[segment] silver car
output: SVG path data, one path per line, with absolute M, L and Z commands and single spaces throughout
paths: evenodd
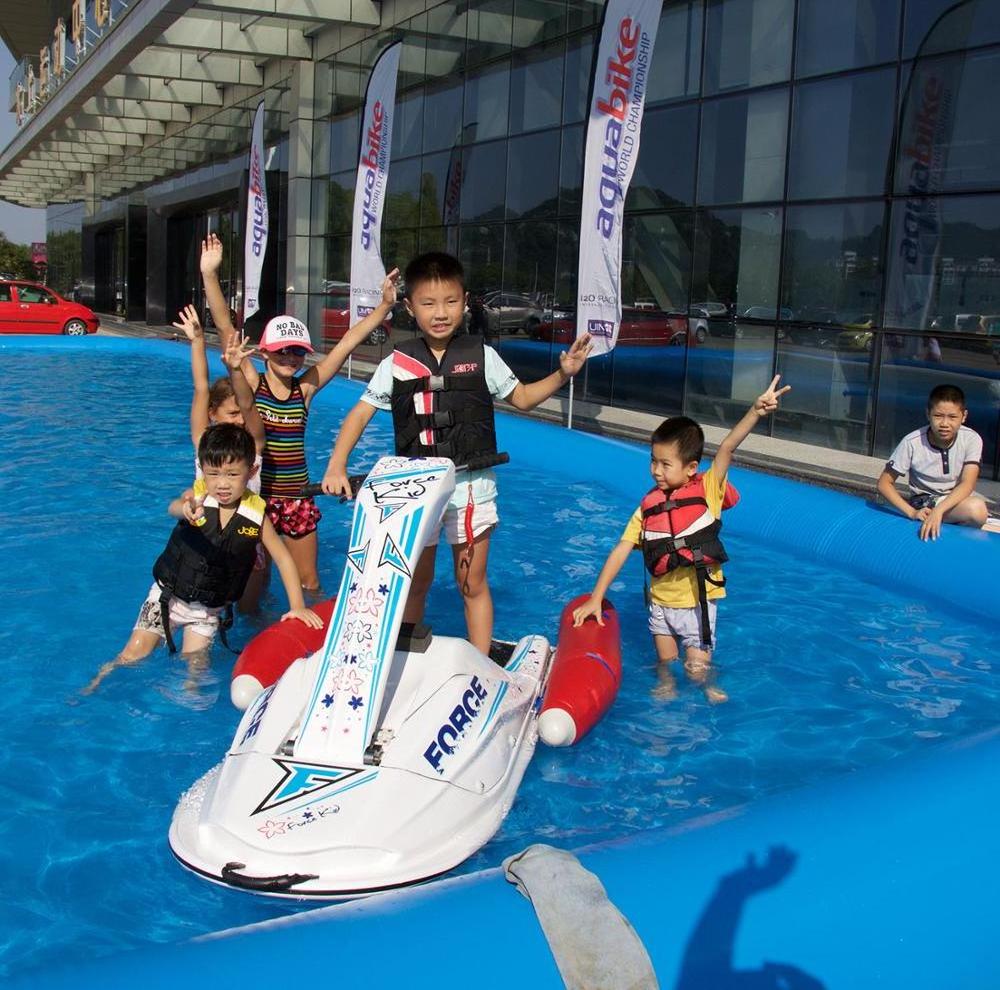
M 543 309 L 529 296 L 509 292 L 495 291 L 483 296 L 484 312 L 488 329 L 492 333 L 508 332 L 515 333 L 523 329 L 528 333 L 542 321 Z

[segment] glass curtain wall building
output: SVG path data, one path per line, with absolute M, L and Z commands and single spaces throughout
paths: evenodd
M 899 437 L 922 423 L 927 392 L 940 381 L 958 383 L 968 395 L 971 425 L 985 438 L 984 473 L 996 477 L 1000 388 L 1000 119 L 993 107 L 1000 90 L 1000 3 L 935 0 L 668 0 L 663 6 L 652 67 L 639 162 L 625 206 L 622 329 L 617 349 L 589 364 L 575 392 L 580 399 L 666 415 L 684 412 L 708 424 L 730 425 L 777 372 L 794 388 L 768 427 L 773 435 L 860 453 L 887 454 Z M 403 265 L 418 251 L 447 248 L 464 260 L 472 299 L 470 330 L 486 335 L 518 374 L 531 379 L 551 370 L 573 334 L 583 143 L 590 72 L 603 4 L 560 0 L 450 0 L 345 48 L 317 67 L 316 91 L 321 104 L 314 135 L 309 314 L 316 337 L 334 335 L 349 274 L 349 241 L 361 102 L 370 66 L 388 41 L 403 39 L 389 187 L 382 240 L 386 265 Z

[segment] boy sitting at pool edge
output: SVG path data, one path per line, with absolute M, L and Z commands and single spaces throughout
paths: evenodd
M 203 473 L 191 489 L 172 502 L 168 512 L 178 520 L 165 549 L 153 566 L 154 580 L 127 644 L 115 659 L 104 665 L 82 692 L 89 695 L 116 667 L 132 665 L 147 657 L 163 639 L 174 652 L 173 631 L 183 629 L 181 656 L 188 664 L 187 690 L 197 688 L 198 675 L 207 668 L 209 647 L 229 606 L 238 600 L 253 569 L 260 542 L 271 555 L 284 584 L 290 607 L 281 620 L 297 619 L 314 628 L 322 628 L 322 620 L 305 606 L 296 565 L 267 517 L 264 499 L 247 488 L 255 473 L 256 443 L 244 427 L 234 424 L 216 424 L 205 428 L 198 445 L 198 457 Z
M 586 334 L 560 355 L 560 368 L 537 382 L 522 384 L 498 354 L 479 337 L 462 332 L 468 299 L 463 266 L 455 256 L 431 251 L 412 260 L 405 270 L 406 306 L 421 335 L 397 344 L 393 353 L 378 365 L 363 396 L 343 420 L 322 484 L 324 492 L 352 497 L 347 475 L 347 459 L 378 409 L 392 412 L 397 456 L 450 457 L 458 467 L 477 457 L 497 453 L 493 402 L 498 396 L 525 412 L 551 396 L 582 368 L 592 347 Z M 496 509 L 497 488 L 492 470 L 460 474 L 442 521 L 445 538 L 452 548 L 454 575 L 463 599 L 469 641 L 484 654 L 490 653 L 493 625 L 493 606 L 486 575 L 491 533 L 499 521 Z M 433 533 L 414 570 L 403 622 L 421 622 L 426 596 L 433 579 L 438 537 Z
M 988 520 L 987 502 L 974 490 L 979 477 L 983 443 L 980 435 L 964 425 L 968 415 L 964 393 L 957 386 L 941 384 L 932 389 L 927 404 L 928 425 L 907 434 L 896 447 L 878 480 L 877 491 L 907 518 L 920 522 L 919 539 L 937 540 L 943 522 L 982 527 Z M 911 494 L 906 498 L 895 489 L 896 479 L 906 474 Z
M 633 549 L 641 549 L 650 575 L 649 625 L 658 657 L 658 683 L 653 696 L 668 701 L 676 697 L 676 684 L 670 666 L 684 646 L 684 673 L 701 687 L 712 705 L 728 700 L 728 695 L 716 684 L 711 659 L 715 644 L 716 600 L 726 596 L 720 564 L 728 558 L 718 538 L 722 512 L 739 498 L 726 479 L 733 453 L 763 417 L 777 410 L 779 398 L 791 389 L 789 385 L 776 389 L 781 376 L 777 376 L 720 444 L 710 468 L 701 475 L 698 468 L 704 452 L 704 433 L 698 423 L 684 416 L 665 419 L 652 434 L 650 469 L 655 485 L 631 517 L 618 545 L 609 554 L 588 601 L 574 610 L 574 626 L 580 626 L 591 615 L 603 626 L 602 600 Z

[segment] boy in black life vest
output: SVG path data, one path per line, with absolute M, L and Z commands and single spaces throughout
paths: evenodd
M 748 412 L 721 442 L 709 470 L 700 475 L 698 466 L 703 455 L 704 435 L 700 425 L 685 416 L 667 419 L 652 433 L 650 469 L 655 485 L 635 511 L 621 539 L 606 560 L 589 600 L 574 611 L 574 625 L 579 626 L 592 615 L 602 626 L 601 601 L 633 549 L 641 548 L 650 579 L 649 625 L 659 659 L 659 682 L 653 696 L 669 701 L 676 696 L 676 685 L 669 666 L 683 645 L 686 676 L 703 688 L 707 700 L 714 704 L 729 700 L 725 692 L 716 684 L 710 658 L 715 641 L 716 599 L 726 596 L 720 564 L 727 558 L 719 538 L 722 511 L 734 505 L 739 496 L 726 479 L 733 453 L 763 417 L 777 410 L 779 398 L 790 390 L 790 385 L 776 389 L 781 376 L 775 376 L 767 390 L 757 398 Z
M 197 448 L 203 476 L 168 508 L 171 515 L 179 519 L 165 549 L 153 566 L 154 582 L 143 605 L 128 643 L 114 660 L 104 665 L 82 693 L 89 695 L 114 668 L 138 663 L 165 639 L 173 652 L 173 630 L 183 629 L 181 655 L 188 665 L 187 690 L 195 689 L 199 673 L 208 666 L 208 650 L 228 607 L 239 599 L 253 569 L 259 542 L 271 554 L 283 581 L 291 608 L 281 619 L 297 619 L 314 628 L 322 628 L 322 620 L 304 605 L 299 576 L 293 560 L 267 517 L 264 499 L 247 488 L 255 472 L 256 442 L 244 427 L 234 424 L 217 424 L 205 428 Z
M 467 300 L 462 263 L 450 255 L 432 251 L 415 258 L 405 270 L 406 305 L 421 335 L 396 345 L 395 352 L 379 364 L 361 400 L 345 417 L 323 479 L 324 492 L 351 496 L 347 473 L 348 457 L 377 410 L 392 411 L 396 455 L 448 457 L 459 467 L 473 458 L 497 453 L 493 402 L 498 396 L 521 410 L 530 410 L 557 391 L 583 367 L 591 348 L 587 334 L 576 340 L 568 352 L 560 353 L 560 369 L 532 384 L 521 383 L 495 350 L 484 344 L 482 338 L 462 332 Z M 461 473 L 443 520 L 444 536 L 452 548 L 455 577 L 463 598 L 469 641 L 486 655 L 490 650 L 493 626 L 493 606 L 486 575 L 491 532 L 498 522 L 496 506 L 497 488 L 492 470 Z M 415 623 L 422 620 L 426 595 L 433 579 L 438 536 L 434 535 L 415 568 L 403 621 Z

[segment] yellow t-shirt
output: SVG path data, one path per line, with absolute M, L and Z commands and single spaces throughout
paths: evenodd
M 650 577 L 651 599 L 653 603 L 672 608 L 695 608 L 698 604 L 699 598 L 696 572 L 693 567 L 679 567 L 662 575 Z M 709 512 L 717 519 L 721 518 L 723 500 L 726 488 L 726 475 L 716 476 L 713 466 L 701 476 Z M 640 547 L 642 542 L 642 516 L 640 507 L 635 510 L 620 540 Z M 711 600 L 725 597 L 725 588 L 708 583 L 706 587 L 706 597 Z M 709 568 L 708 574 L 715 581 L 722 581 L 722 567 Z

